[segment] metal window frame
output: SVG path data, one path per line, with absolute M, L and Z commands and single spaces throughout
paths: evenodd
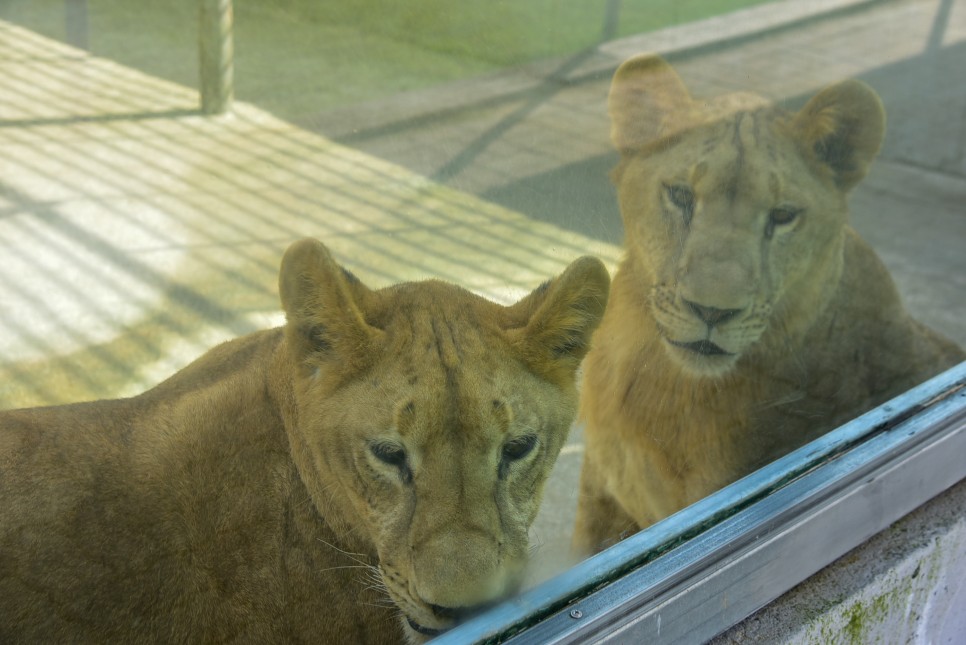
M 903 516 L 966 477 L 966 362 L 916 387 L 741 480 L 434 640 L 437 644 L 509 642 L 514 644 L 611 642 L 702 643 L 753 613 Z

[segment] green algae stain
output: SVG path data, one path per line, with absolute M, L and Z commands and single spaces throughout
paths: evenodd
M 863 636 L 865 632 L 865 612 L 862 603 L 857 603 L 849 610 L 848 619 L 843 631 L 847 642 L 857 644 L 864 641 Z

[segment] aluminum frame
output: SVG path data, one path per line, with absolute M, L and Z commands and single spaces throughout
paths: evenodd
M 438 644 L 505 642 L 519 644 L 611 642 L 702 643 L 745 618 L 904 515 L 966 477 L 966 366 L 965 362 L 865 414 L 724 489 L 432 641 Z

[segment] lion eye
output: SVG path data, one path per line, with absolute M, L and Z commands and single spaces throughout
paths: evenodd
M 801 212 L 801 209 L 793 207 L 780 207 L 772 209 L 769 213 L 769 223 L 775 226 L 780 226 L 789 224 L 795 220 Z
M 405 465 L 407 456 L 404 448 L 397 444 L 388 442 L 377 442 L 370 445 L 370 450 L 377 459 L 391 466 L 401 466 Z
M 526 435 L 507 442 L 502 449 L 502 459 L 507 462 L 520 460 L 529 454 L 533 449 L 538 441 L 536 435 Z
M 669 200 L 684 214 L 686 223 L 689 223 L 694 210 L 695 196 L 690 187 L 682 184 L 674 184 L 672 185 L 665 185 L 665 189 Z
M 409 465 L 406 451 L 400 444 L 389 441 L 376 441 L 369 445 L 370 451 L 376 459 L 388 465 L 398 469 L 399 475 L 404 484 L 410 484 L 413 480 L 413 473 Z

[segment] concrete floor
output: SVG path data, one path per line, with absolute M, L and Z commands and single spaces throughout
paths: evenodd
M 876 3 L 825 0 L 813 4 L 838 10 L 834 17 L 781 24 L 792 3 L 778 3 L 735 17 L 612 42 L 571 58 L 315 115 L 293 125 L 251 105 L 238 103 L 227 117 L 207 118 L 196 114 L 196 92 L 56 43 L 6 22 L 0 26 L 0 408 L 129 395 L 149 387 L 221 340 L 280 322 L 275 285 L 279 257 L 290 241 L 308 235 L 320 238 L 358 275 L 374 286 L 427 277 L 445 278 L 504 302 L 521 295 L 580 255 L 597 254 L 613 267 L 619 256 L 620 224 L 607 173 L 612 163 L 605 104 L 610 75 L 621 61 L 639 51 L 659 50 L 671 59 L 696 96 L 748 88 L 794 107 L 827 82 L 862 77 L 882 95 L 890 120 L 882 157 L 852 197 L 853 224 L 876 247 L 896 278 L 907 304 L 921 319 L 966 345 L 966 55 L 966 0 L 894 0 Z M 582 449 L 579 428 L 560 457 L 534 532 L 541 570 L 562 566 L 572 521 Z

